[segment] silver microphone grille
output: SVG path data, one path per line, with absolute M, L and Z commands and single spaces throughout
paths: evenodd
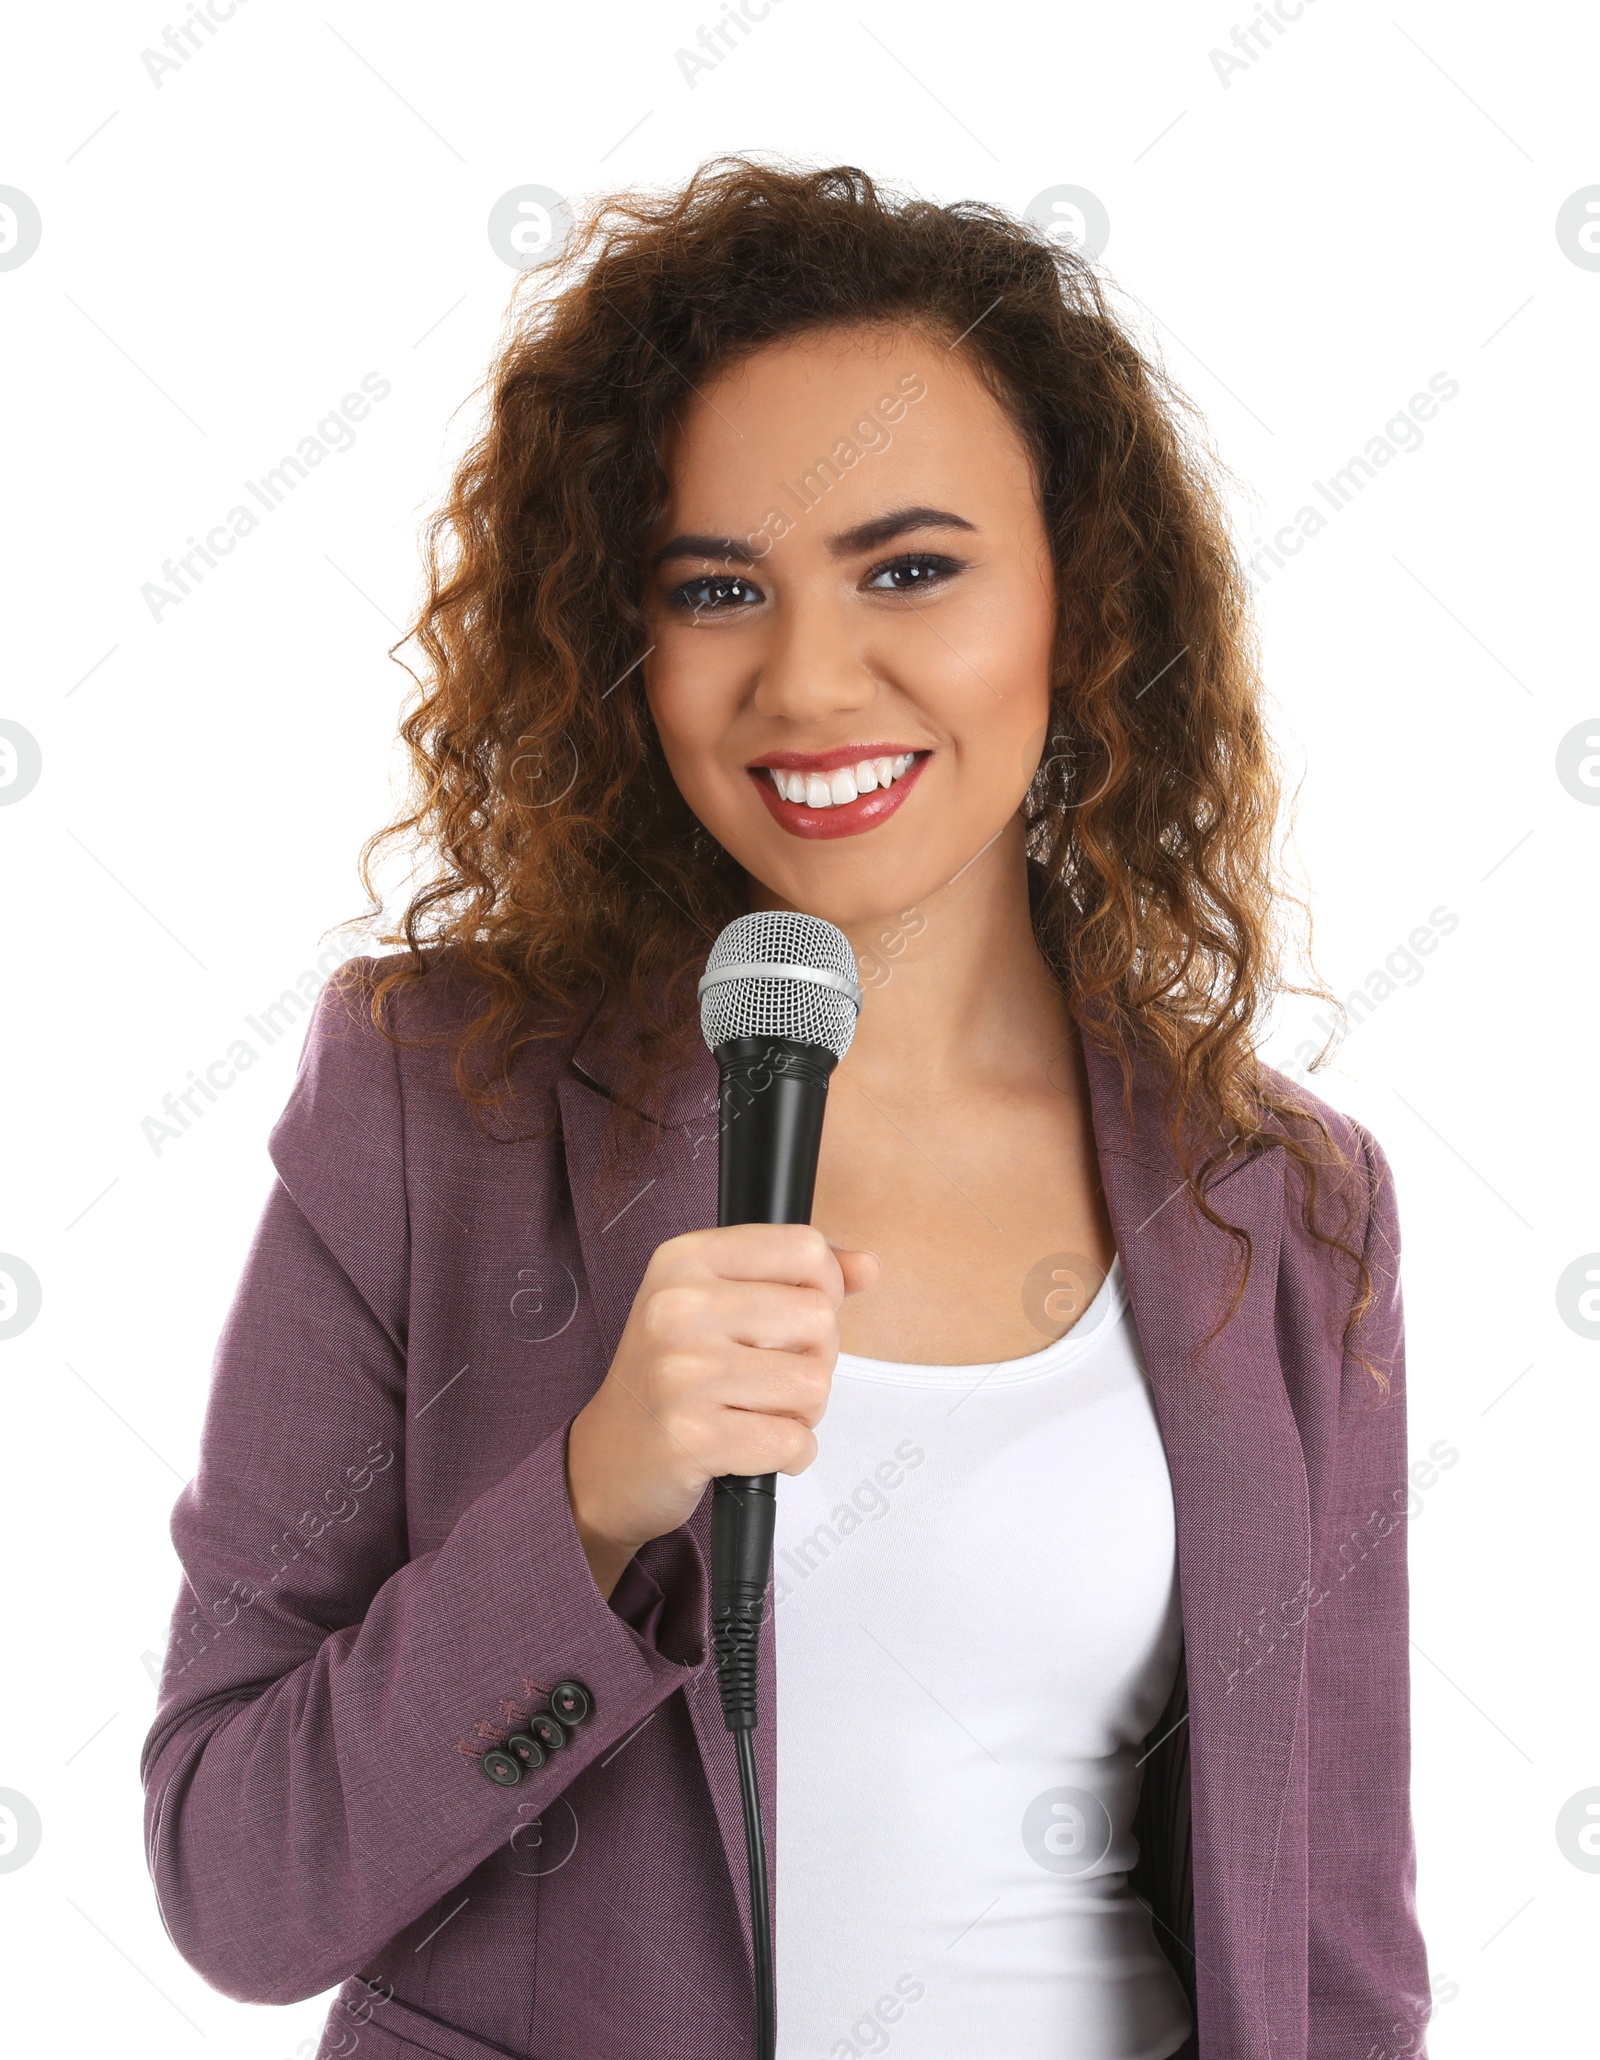
M 717 937 L 698 988 L 704 1039 L 713 1052 L 730 1039 L 742 1037 L 783 1038 L 823 1046 L 841 1060 L 850 1047 L 861 1003 L 855 956 L 843 932 L 824 919 L 793 911 L 761 911 L 735 920 Z

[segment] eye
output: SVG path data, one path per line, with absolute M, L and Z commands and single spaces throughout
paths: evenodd
M 962 561 L 941 554 L 923 553 L 907 553 L 887 561 L 870 572 L 863 584 L 871 591 L 905 592 L 926 589 L 942 582 L 963 569 Z
M 667 598 L 669 606 L 694 616 L 752 605 L 763 598 L 760 589 L 747 579 L 736 575 L 706 575 L 685 582 L 671 590 Z

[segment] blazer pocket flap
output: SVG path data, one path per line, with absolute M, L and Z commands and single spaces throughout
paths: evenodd
M 333 2006 L 315 2060 L 501 2060 L 534 2060 L 529 2056 L 455 2027 L 391 1995 L 384 1999 L 381 1983 L 376 1991 L 360 1979 L 346 1982 Z

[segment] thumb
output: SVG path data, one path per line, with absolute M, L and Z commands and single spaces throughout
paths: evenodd
M 877 1282 L 881 1268 L 880 1256 L 869 1250 L 844 1247 L 830 1241 L 844 1279 L 844 1292 L 847 1297 L 870 1288 Z

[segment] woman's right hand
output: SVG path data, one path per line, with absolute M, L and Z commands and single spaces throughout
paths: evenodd
M 570 1426 L 567 1454 L 568 1491 L 580 1540 L 599 1589 L 607 1598 L 639 1546 L 683 1524 L 698 1505 L 711 1478 L 725 1474 L 801 1473 L 817 1456 L 814 1428 L 824 1414 L 839 1347 L 837 1312 L 845 1297 L 873 1285 L 879 1268 L 876 1254 L 835 1247 L 813 1226 L 748 1224 L 687 1233 L 660 1244 L 647 1266 L 611 1367 L 601 1385 Z

